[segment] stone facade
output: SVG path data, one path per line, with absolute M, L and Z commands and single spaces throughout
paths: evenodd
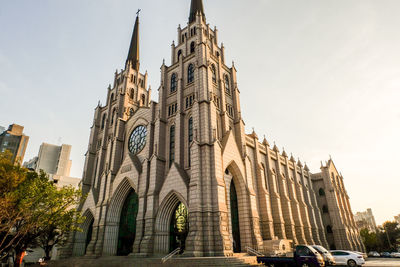
M 358 213 L 354 214 L 354 218 L 358 227 L 359 230 L 366 228 L 370 231 L 374 232 L 378 229 L 377 228 L 374 216 L 371 209 L 370 208 L 363 212 L 356 212 Z
M 122 208 L 132 189 L 138 196 L 135 234 L 130 253 L 137 256 L 166 255 L 171 251 L 171 222 L 176 207 L 182 202 L 188 209 L 188 233 L 185 241 L 184 256 L 229 256 L 248 247 L 261 250 L 265 241 L 274 239 L 291 240 L 295 244 L 303 243 L 328 246 L 323 219 L 313 185 L 312 175 L 307 167 L 287 155 L 285 151 L 280 152 L 276 146 L 271 147 L 265 138 L 261 143 L 256 134 L 246 134 L 240 106 L 240 93 L 237 82 L 235 66 L 226 65 L 224 45 L 218 45 L 218 30 L 207 25 L 202 0 L 192 0 L 189 22 L 184 28 L 178 27 L 178 37 L 171 47 L 171 65 L 162 64 L 158 103 L 149 100 L 151 88 L 147 88 L 147 74 L 139 73 L 139 21 L 137 17 L 125 70 L 115 73 L 114 85 L 109 87 L 106 104 L 96 108 L 83 175 L 82 188 L 89 196 L 80 208 L 86 217 L 82 232 L 71 235 L 70 245 L 63 251 L 64 257 L 86 255 L 102 256 L 118 254 L 119 236 Z M 146 143 L 141 150 L 131 150 L 140 145 L 140 140 L 131 136 L 141 125 L 147 129 Z M 361 249 L 353 240 L 354 248 Z
M 326 236 L 330 249 L 340 249 L 361 251 L 365 251 L 365 248 L 362 242 L 351 208 L 348 194 L 344 186 L 343 176 L 339 173 L 331 159 L 326 164 L 321 166 L 321 173 L 312 174 L 311 178 L 312 180 L 314 191 L 317 192 L 317 201 L 322 214 L 322 219 Z

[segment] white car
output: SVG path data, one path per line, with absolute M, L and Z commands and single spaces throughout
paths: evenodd
M 340 250 L 332 250 L 330 251 L 336 262 L 336 265 L 343 265 L 352 267 L 361 266 L 366 263 L 362 255 L 350 251 Z
M 392 258 L 400 258 L 400 252 L 392 252 L 391 255 Z

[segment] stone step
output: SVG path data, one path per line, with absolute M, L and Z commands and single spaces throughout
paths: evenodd
M 103 257 L 95 259 L 86 257 L 74 258 L 56 261 L 50 261 L 48 266 L 53 267 L 118 267 L 123 266 L 158 267 L 182 267 L 213 266 L 217 267 L 230 266 L 234 267 L 255 266 L 262 266 L 262 264 L 258 264 L 255 256 L 241 255 L 234 255 L 237 257 L 199 257 L 195 258 L 177 257 L 171 259 L 164 263 L 162 263 L 160 258 L 145 258 L 123 257 Z

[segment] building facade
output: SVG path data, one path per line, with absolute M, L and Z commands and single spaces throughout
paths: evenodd
M 330 249 L 339 249 L 365 251 L 365 249 L 360 236 L 358 228 L 351 209 L 349 197 L 345 188 L 343 177 L 336 168 L 331 158 L 326 164 L 321 166 L 321 172 L 310 175 L 313 184 L 314 192 L 316 192 L 318 205 L 322 214 L 322 219 L 325 233 Z
M 0 134 L 0 152 L 4 152 L 7 150 L 11 152 L 13 156 L 12 160 L 15 163 L 22 164 L 25 154 L 29 139 L 29 136 L 26 136 L 23 132 L 24 127 L 16 124 L 13 124 L 9 126 L 8 130 L 4 131 Z
M 319 244 L 329 247 L 322 215 L 313 184 L 313 175 L 306 166 L 275 146 L 271 146 L 265 138 L 260 142 L 255 132 L 246 135 L 240 104 L 240 93 L 237 82 L 235 65 L 229 66 L 225 63 L 225 48 L 218 43 L 218 30 L 207 25 L 202 0 L 192 0 L 188 23 L 184 28 L 178 27 L 177 41 L 171 44 L 171 65 L 162 64 L 158 103 L 150 100 L 151 89 L 147 87 L 147 75 L 139 72 L 139 20 L 137 16 L 127 59 L 123 71 L 115 73 L 114 84 L 107 89 L 107 101 L 105 105 L 98 105 L 95 111 L 82 180 L 82 190 L 89 195 L 80 208 L 87 219 L 82 226 L 83 231 L 71 235 L 70 243 L 63 252 L 63 257 L 87 255 L 97 256 L 133 254 L 139 256 L 164 255 L 178 248 L 187 256 L 229 256 L 236 252 L 245 251 L 246 246 L 263 251 L 270 240 L 291 240 L 292 244 Z M 350 242 L 353 250 L 363 250 L 358 236 L 354 235 Z
M 61 146 L 46 143 L 42 143 L 40 147 L 38 155 L 27 162 L 24 163 L 24 167 L 38 172 L 42 170 L 48 174 L 50 179 L 54 181 L 58 186 L 64 186 L 71 185 L 77 188 L 81 180 L 80 178 L 70 177 L 70 171 L 72 163 L 70 159 L 71 145 L 62 144 Z
M 372 212 L 372 209 L 368 208 L 366 211 L 362 212 L 357 212 L 354 216 L 355 221 L 359 230 L 365 228 L 372 232 L 375 232 L 377 228 L 374 216 Z

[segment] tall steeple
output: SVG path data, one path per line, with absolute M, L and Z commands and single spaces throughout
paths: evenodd
M 139 59 L 139 13 L 140 9 L 137 14 L 137 15 L 133 32 L 130 45 L 128 56 L 126 62 L 126 66 L 129 62 L 135 70 L 139 71 L 140 60 Z
M 204 20 L 205 20 L 205 16 L 203 4 L 202 0 L 191 0 L 191 5 L 189 17 L 189 23 L 191 23 L 195 21 L 196 20 L 196 16 L 198 12 L 202 15 L 203 19 Z

